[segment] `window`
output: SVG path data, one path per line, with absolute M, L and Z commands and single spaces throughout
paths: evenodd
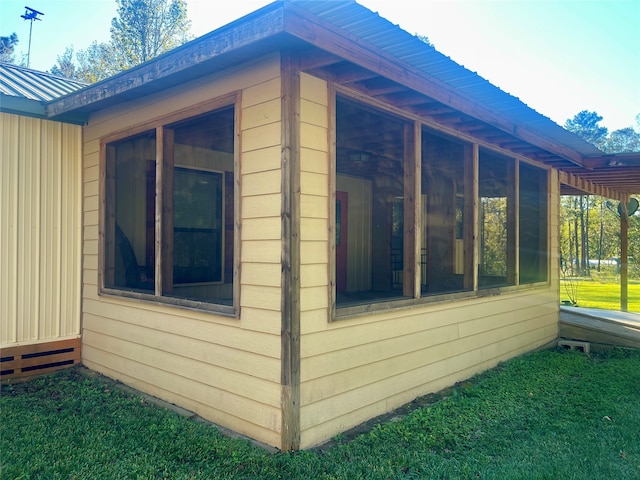
M 406 120 L 396 115 L 338 94 L 336 99 L 335 202 L 335 256 L 333 264 L 335 283 L 335 306 L 340 316 L 369 311 L 378 303 L 454 294 L 467 295 L 478 290 L 546 282 L 548 277 L 548 174 L 545 170 L 430 127 Z
M 479 273 L 479 287 L 484 288 L 509 285 L 515 285 L 515 187 L 515 160 L 482 150 L 480 150 L 479 165 L 479 186 L 480 208 L 479 217 L 480 221 L 479 230 L 480 244 Z
M 375 302 L 410 296 L 406 291 L 412 288 L 405 284 L 404 267 L 404 258 L 408 240 L 405 235 L 404 220 L 405 205 L 404 201 L 405 137 L 405 123 L 397 118 L 378 110 L 361 105 L 344 98 L 338 98 L 336 108 L 336 273 L 336 305 L 341 306 Z
M 520 284 L 542 282 L 547 280 L 547 266 L 548 262 L 547 245 L 547 172 L 539 168 L 520 162 L 519 183 L 519 268 Z
M 128 138 L 109 143 L 106 147 L 106 193 L 104 262 L 104 286 L 109 289 L 146 294 L 160 297 L 222 305 L 233 306 L 234 276 L 234 183 L 234 107 L 228 107 L 205 115 L 168 125 Z M 157 204 L 162 204 L 162 215 L 157 215 Z M 162 165 L 156 165 L 156 158 L 163 158 Z
M 473 226 L 465 221 L 465 199 L 469 199 L 471 185 L 465 183 L 465 173 L 469 167 L 471 152 L 469 146 L 461 142 L 423 128 L 422 133 L 422 166 L 421 170 L 422 212 L 421 255 L 421 292 L 425 295 L 437 294 L 468 290 L 473 287 L 472 273 L 465 265 L 471 260 L 469 252 L 465 252 L 464 244 L 465 232 Z

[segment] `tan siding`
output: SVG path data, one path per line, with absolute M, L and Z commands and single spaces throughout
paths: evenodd
M 273 217 L 269 218 L 248 218 L 243 221 L 243 239 L 248 240 L 276 240 L 280 239 L 280 235 L 281 225 L 279 217 Z
M 2 195 L 0 209 L 0 318 L 0 345 L 35 342 L 80 335 L 80 194 L 81 190 L 80 167 L 81 128 L 76 126 L 0 113 L 2 156 L 0 175 L 2 182 Z
M 326 82 L 306 74 L 301 74 L 300 127 L 300 185 L 301 189 L 300 202 L 300 256 L 301 260 L 300 275 L 300 287 L 301 332 L 305 329 L 305 325 L 310 317 L 318 316 L 327 322 L 329 308 L 328 301 L 329 267 L 328 263 L 329 217 L 329 173 L 328 90 Z
M 253 128 L 281 121 L 281 110 L 280 97 L 250 106 L 243 106 L 242 113 L 242 123 L 241 127 L 243 131 Z
M 378 314 L 363 320 L 343 321 L 325 325 L 325 332 L 304 335 L 301 370 L 302 376 L 301 392 L 303 444 L 308 446 L 323 440 L 343 429 L 351 427 L 369 418 L 394 408 L 418 396 L 434 391 L 492 366 L 505 359 L 549 342 L 557 337 L 557 299 L 554 293 L 546 289 L 486 299 L 469 300 L 446 306 L 428 306 L 410 312 Z M 318 326 L 323 319 L 317 318 Z
M 301 172 L 319 173 L 320 174 L 328 175 L 329 170 L 328 159 L 328 151 L 320 151 L 302 147 L 300 154 Z
M 276 145 L 265 149 L 243 152 L 242 158 L 241 173 L 246 174 L 260 172 L 265 172 L 271 170 L 279 170 L 280 166 L 280 146 Z
M 246 400 L 237 403 L 243 406 L 243 411 L 253 411 L 247 415 L 241 412 L 238 417 L 224 408 L 236 402 L 238 397 L 225 394 L 200 382 L 177 376 L 163 370 L 145 365 L 87 344 L 83 346 L 87 358 L 83 362 L 89 367 L 133 387 L 195 412 L 204 418 L 215 419 L 217 423 L 233 430 L 261 440 L 266 444 L 277 445 L 279 441 L 279 430 L 280 418 L 279 409 L 271 408 L 259 403 Z M 245 417 L 254 417 L 254 412 L 261 412 L 260 423 L 255 423 Z
M 243 214 L 243 218 L 248 219 L 253 218 L 276 217 L 280 217 L 281 205 L 280 194 L 268 194 L 266 195 L 256 195 L 248 197 L 243 197 L 241 203 L 241 207 Z
M 277 55 L 253 63 L 228 75 L 220 74 L 193 82 L 155 96 L 134 101 L 120 108 L 100 112 L 85 129 L 86 142 L 84 200 L 84 328 L 83 361 L 90 367 L 142 390 L 192 410 L 212 421 L 271 445 L 279 446 L 281 422 L 280 406 L 281 304 L 280 268 L 281 250 L 280 227 L 280 71 Z M 100 138 L 117 131 L 127 124 L 133 127 L 237 91 L 240 95 L 239 109 L 240 149 L 238 156 L 241 186 L 238 190 L 240 201 L 240 292 L 239 319 L 206 312 L 98 294 L 97 281 L 99 264 L 97 255 L 99 190 L 98 186 Z

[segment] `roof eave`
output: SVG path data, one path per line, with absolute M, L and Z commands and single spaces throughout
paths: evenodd
M 45 118 L 45 105 L 40 101 L 27 98 L 8 95 L 0 92 L 0 112 L 8 113 L 33 117 L 38 118 Z
M 182 74 L 188 72 L 191 79 L 211 73 L 221 65 L 225 66 L 225 58 L 232 56 L 241 56 L 245 50 L 260 45 L 265 54 L 274 47 L 278 38 L 284 31 L 283 9 L 281 2 L 276 2 L 221 28 L 188 43 L 157 58 L 81 90 L 49 102 L 46 106 L 46 116 L 54 119 L 72 113 L 86 118 L 91 112 L 183 83 Z M 253 51 L 247 58 L 255 57 L 257 51 Z
M 345 30 L 307 11 L 294 3 L 277 1 L 257 11 L 146 63 L 79 91 L 46 104 L 46 116 L 57 119 L 70 114 L 85 119 L 95 111 L 184 83 L 186 73 L 190 80 L 229 67 L 240 62 L 278 49 L 293 42 L 312 45 L 394 81 L 497 128 L 526 142 L 550 152 L 582 168 L 588 168 L 583 155 L 575 149 L 549 138 L 515 119 L 504 116 L 436 78 L 430 76 Z

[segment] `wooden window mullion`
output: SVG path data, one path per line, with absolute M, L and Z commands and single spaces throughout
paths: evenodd
M 465 145 L 464 153 L 465 157 L 464 162 L 464 211 L 463 215 L 464 229 L 464 289 L 476 291 L 478 287 L 479 242 L 479 144 Z

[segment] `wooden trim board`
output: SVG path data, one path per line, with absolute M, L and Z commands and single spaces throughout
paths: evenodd
M 4 380 L 48 373 L 73 366 L 81 362 L 81 338 L 74 338 L 62 340 L 3 348 L 0 352 L 0 379 Z

